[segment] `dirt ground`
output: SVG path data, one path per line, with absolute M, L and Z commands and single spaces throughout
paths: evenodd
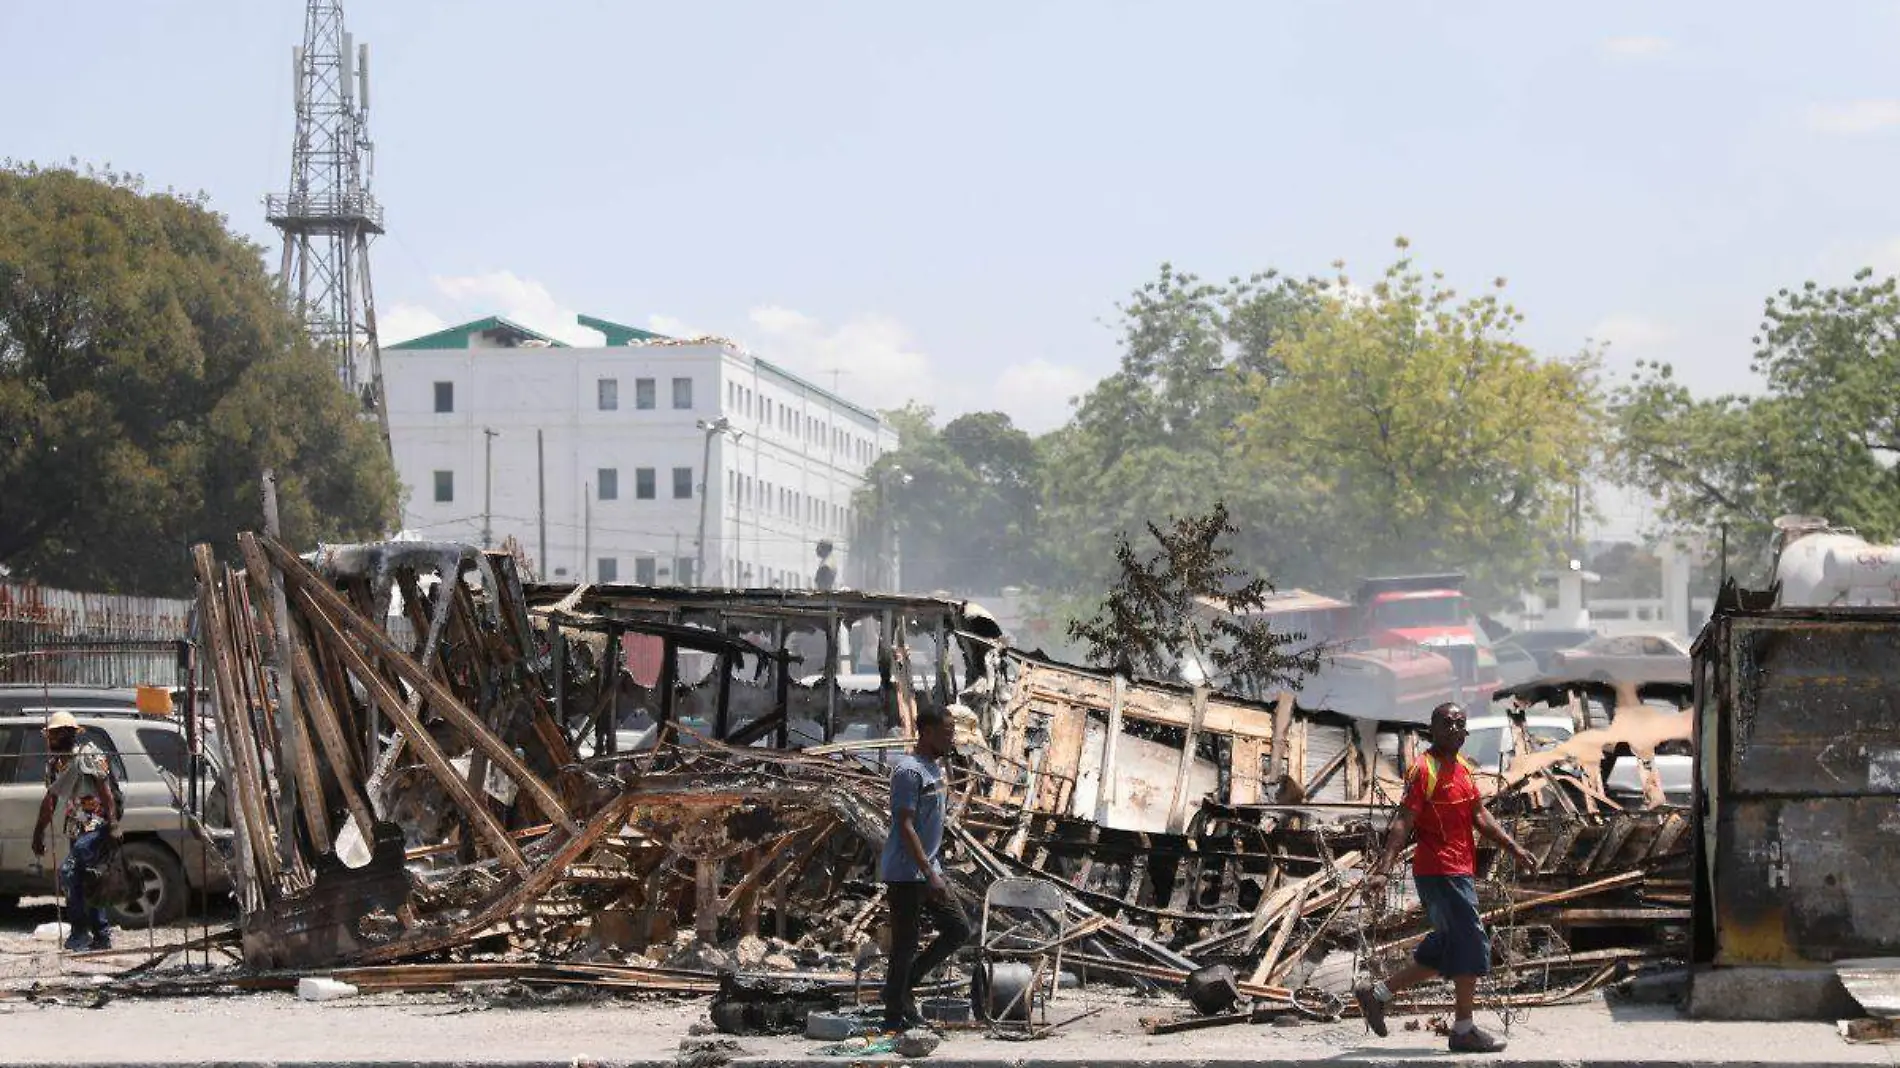
M 55 918 L 52 899 L 31 899 L 0 917 L 0 1059 L 6 1064 L 444 1065 L 578 1065 L 859 1064 L 888 1058 L 824 1055 L 822 1043 L 798 1037 L 742 1038 L 705 1037 L 707 998 L 613 997 L 586 992 L 523 995 L 486 989 L 434 994 L 375 994 L 324 1003 L 303 1002 L 284 993 L 164 998 L 101 997 L 77 977 L 110 975 L 203 932 L 203 922 L 121 934 L 111 955 L 62 954 L 56 942 L 34 938 L 34 928 Z M 1080 1065 L 1405 1064 L 1446 1064 L 1445 1040 L 1429 1031 L 1424 1017 L 1396 1018 L 1390 1038 L 1373 1038 L 1358 1021 L 1229 1027 L 1152 1037 L 1141 1028 L 1142 1017 L 1179 1015 L 1186 1007 L 1173 997 L 1137 998 L 1110 987 L 1064 991 L 1049 1011 L 1055 1021 L 1096 1010 L 1044 1040 L 1003 1041 L 975 1031 L 951 1031 L 928 1062 L 945 1066 L 1053 1064 Z M 1512 1027 L 1510 1049 L 1494 1063 L 1558 1065 L 1900 1064 L 1895 1046 L 1847 1044 L 1826 1023 L 1726 1024 L 1683 1021 L 1672 1007 L 1626 1005 L 1598 998 L 1577 1005 L 1529 1010 Z M 211 916 L 213 927 L 231 922 L 227 912 Z M 1480 1025 L 1496 1029 L 1497 1019 L 1481 1013 Z

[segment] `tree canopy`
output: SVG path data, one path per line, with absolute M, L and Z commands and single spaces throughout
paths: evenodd
M 1823 287 L 1811 281 L 1767 298 L 1752 365 L 1764 385 L 1759 393 L 1698 398 L 1676 378 L 1669 363 L 1645 361 L 1612 400 L 1619 440 L 1614 457 L 1620 476 L 1659 500 L 1662 520 L 1678 530 L 1708 531 L 1726 523 L 1742 543 L 1764 544 L 1774 517 L 1788 513 L 1819 514 L 1877 540 L 1900 538 L 1900 404 L 1893 387 L 1900 378 L 1900 293 L 1893 278 L 1878 279 L 1863 270 L 1847 286 Z
M 1573 486 L 1583 478 L 1601 441 L 1594 358 L 1540 359 L 1512 335 L 1522 316 L 1494 291 L 1466 298 L 1401 257 L 1369 289 L 1361 290 L 1343 275 L 1321 287 L 1302 329 L 1275 346 L 1277 369 L 1251 375 L 1237 439 L 1254 483 L 1282 488 L 1279 498 L 1302 537 L 1299 573 L 1325 588 L 1343 589 L 1362 576 L 1408 570 L 1463 570 L 1480 596 L 1508 594 L 1556 555 L 1570 513 Z
M 1208 516 L 1218 502 L 1237 530 L 1228 542 L 1236 566 L 1291 584 L 1344 594 L 1366 575 L 1406 570 L 1465 569 L 1480 599 L 1508 594 L 1557 557 L 1576 485 L 1601 450 L 1604 423 L 1592 355 L 1542 358 L 1514 337 L 1521 316 L 1494 290 L 1467 298 L 1415 267 L 1402 240 L 1398 258 L 1370 288 L 1357 287 L 1339 268 L 1328 278 L 1271 271 L 1215 283 L 1167 265 L 1120 306 L 1122 355 L 1119 367 L 1081 398 L 1069 424 L 1037 440 L 1039 479 L 1029 536 L 985 547 L 981 571 L 949 566 L 932 572 L 932 585 L 978 594 L 995 591 L 983 582 L 1005 570 L 1067 616 L 1123 576 L 1117 550 L 1164 516 Z M 927 493 L 943 445 L 912 433 L 888 463 L 917 473 L 896 509 L 905 528 L 907 574 L 914 529 L 942 529 Z
M 900 447 L 873 463 L 858 505 L 865 515 L 880 515 L 880 505 L 892 510 L 900 537 L 904 584 L 913 590 L 975 586 L 989 591 L 1028 581 L 1038 558 L 1039 495 L 1042 482 L 1041 459 L 1033 439 L 998 411 L 963 414 L 939 428 L 929 407 L 914 406 L 886 414 L 899 432 Z
M 0 565 L 16 576 L 99 592 L 178 593 L 190 588 L 187 545 L 204 539 L 227 545 L 237 531 L 262 526 L 258 476 L 265 467 L 276 469 L 284 534 L 294 543 L 379 536 L 393 528 L 399 513 L 399 484 L 378 435 L 330 368 L 314 353 L 263 266 L 262 251 L 236 235 L 198 199 L 144 192 L 135 178 L 9 163 L 0 167 Z

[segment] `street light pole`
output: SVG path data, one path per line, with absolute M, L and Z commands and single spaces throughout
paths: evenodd
M 499 432 L 491 428 L 484 427 L 483 432 L 485 436 L 485 475 L 482 547 L 486 549 L 492 546 L 492 444 L 495 437 L 499 436 Z
M 727 417 L 721 416 L 712 421 L 700 420 L 695 425 L 704 432 L 704 448 L 701 468 L 699 520 L 693 583 L 697 586 L 705 586 L 707 525 L 709 507 L 711 476 L 711 451 L 714 438 L 721 434 L 730 434 L 735 444 L 744 437 L 744 432 L 733 430 Z

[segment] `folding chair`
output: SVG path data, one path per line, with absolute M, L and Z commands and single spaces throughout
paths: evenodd
M 979 1018 L 1001 1025 L 1020 1024 L 1025 1032 L 1034 1033 L 1038 1017 L 1045 1028 L 1048 1023 L 1048 1006 L 1059 988 L 1063 944 L 1069 928 L 1063 894 L 1057 886 L 1043 879 L 1017 877 L 994 880 L 985 893 L 979 932 L 979 962 L 973 982 L 973 1005 Z M 995 910 L 1013 910 L 1032 914 L 993 934 L 991 920 Z M 1044 939 L 1033 924 L 1038 916 L 1047 918 L 1054 929 L 1053 938 Z

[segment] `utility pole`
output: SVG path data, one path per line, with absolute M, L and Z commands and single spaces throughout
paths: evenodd
M 499 436 L 499 432 L 485 426 L 483 432 L 485 436 L 485 474 L 482 546 L 485 550 L 492 547 L 492 444 L 495 437 Z
M 704 432 L 704 445 L 701 469 L 699 522 L 695 561 L 694 584 L 703 586 L 706 562 L 707 523 L 710 497 L 712 446 L 714 438 L 722 434 L 729 434 L 735 444 L 744 438 L 744 432 L 735 430 L 731 426 L 729 418 L 721 416 L 711 421 L 699 420 L 696 425 Z
M 595 581 L 586 577 L 591 574 L 591 502 L 592 490 L 591 483 L 584 481 L 583 504 L 583 559 L 578 570 L 578 580 L 583 584 Z
M 545 460 L 543 431 L 537 428 L 537 488 L 538 500 L 537 513 L 539 532 L 539 545 L 538 568 L 541 581 L 547 581 L 552 572 L 548 562 L 545 481 Z
M 285 289 L 320 355 L 330 363 L 346 388 L 362 402 L 365 417 L 374 414 L 387 452 L 392 451 L 368 256 L 370 238 L 385 233 L 383 210 L 370 192 L 373 146 L 366 131 L 369 106 L 368 45 L 358 46 L 345 30 L 342 5 L 334 0 L 307 0 L 303 44 L 293 51 L 295 127 L 289 181 L 285 195 L 266 197 L 266 219 L 282 233 L 284 244 L 279 284 Z

